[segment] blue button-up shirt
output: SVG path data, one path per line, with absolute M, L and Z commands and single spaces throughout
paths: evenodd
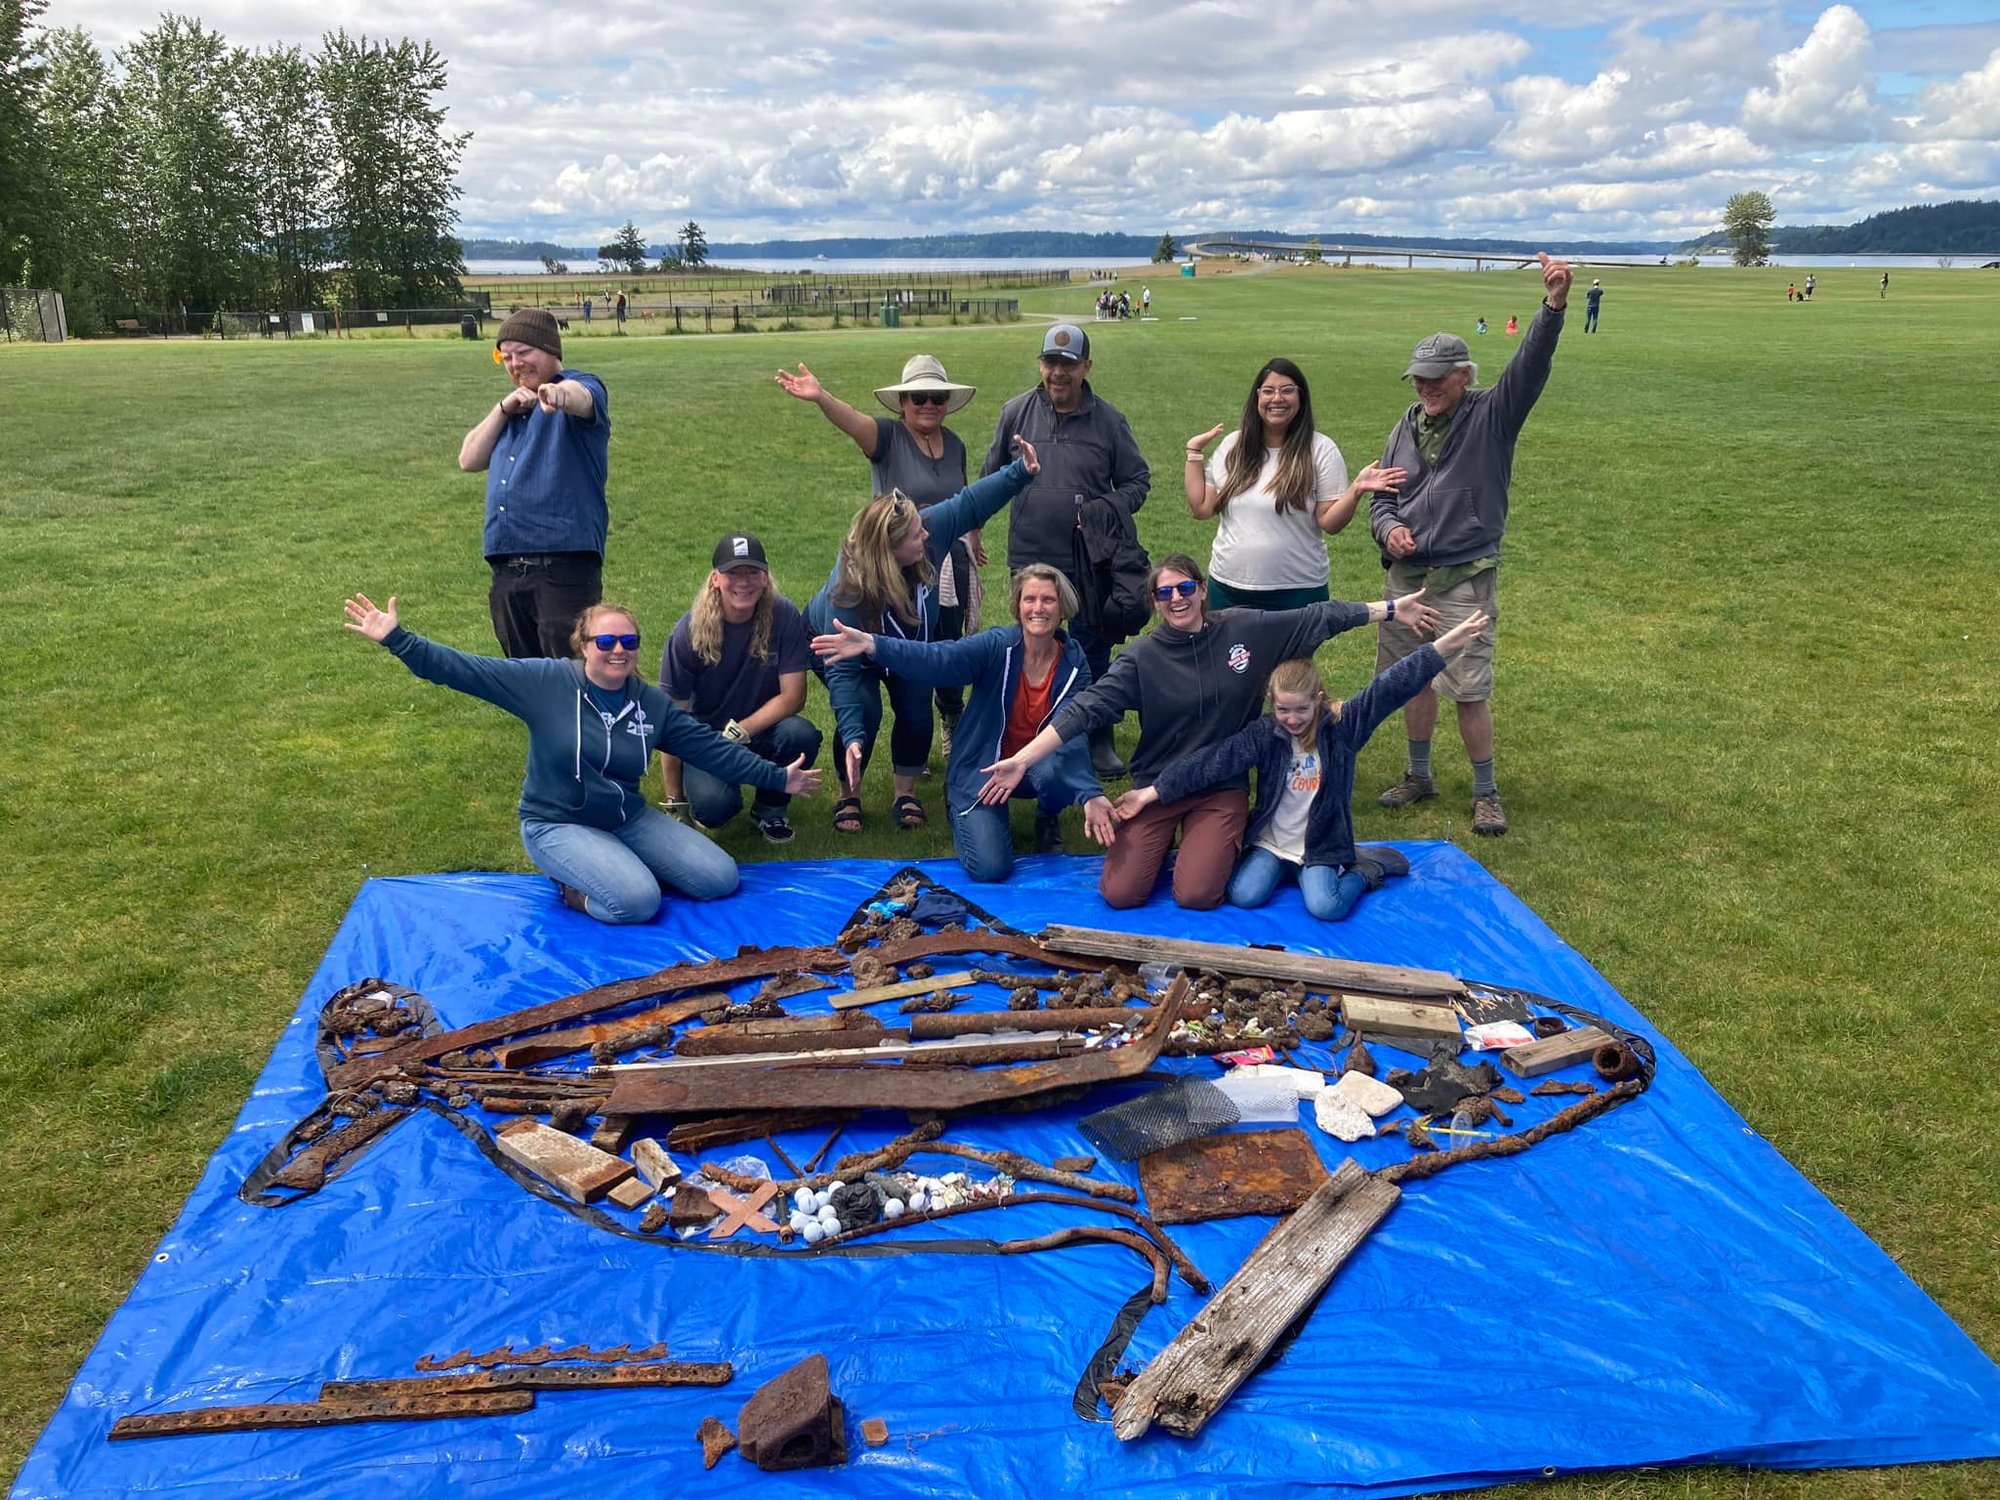
M 589 420 L 543 410 L 539 405 L 509 418 L 493 450 L 488 469 L 484 547 L 486 557 L 563 552 L 587 552 L 603 558 L 608 530 L 606 491 L 610 423 L 606 391 L 599 377 L 565 368 L 557 378 L 582 383 L 591 393 L 595 410 Z

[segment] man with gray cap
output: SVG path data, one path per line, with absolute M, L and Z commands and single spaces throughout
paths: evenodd
M 1101 680 L 1109 666 L 1111 646 L 1119 636 L 1090 614 L 1087 604 L 1099 592 L 1078 576 L 1076 534 L 1087 527 L 1126 533 L 1136 542 L 1136 515 L 1150 492 L 1150 472 L 1122 413 L 1094 394 L 1087 378 L 1092 367 L 1088 334 L 1076 325 L 1063 322 L 1046 331 L 1040 358 L 1040 385 L 1006 402 L 981 474 L 997 473 L 1012 460 L 1014 439 L 1025 439 L 1041 458 L 1041 471 L 1015 499 L 1010 510 L 1008 564 L 1011 571 L 1034 561 L 1051 565 L 1070 579 L 1086 602 L 1086 610 L 1070 620 L 1070 632 L 1083 649 L 1094 680 Z M 1123 776 L 1127 771 L 1107 727 L 1091 733 L 1091 762 L 1100 777 Z
M 488 603 L 497 640 L 508 658 L 569 656 L 570 632 L 577 614 L 600 599 L 602 562 L 608 527 L 606 488 L 610 421 L 605 387 L 597 376 L 563 368 L 561 332 L 554 316 L 542 308 L 523 308 L 505 318 L 497 334 L 495 360 L 505 368 L 513 387 L 465 436 L 458 459 L 461 471 L 488 472 L 483 550 L 493 574 Z
M 1371 527 L 1386 569 L 1385 593 L 1391 600 L 1422 591 L 1441 614 L 1440 631 L 1482 612 L 1492 621 L 1403 712 L 1410 760 L 1403 779 L 1377 800 L 1396 809 L 1436 795 L 1430 753 L 1440 693 L 1455 702 L 1459 732 L 1473 769 L 1473 832 L 1490 837 L 1509 830 L 1494 776 L 1494 735 L 1490 703 L 1499 567 L 1517 439 L 1549 376 L 1572 278 L 1568 264 L 1541 254 L 1545 298 L 1497 385 L 1473 390 L 1477 372 L 1464 339 L 1441 331 L 1419 342 L 1406 373 L 1418 397 L 1390 434 L 1380 466 L 1371 466 Z M 1377 672 L 1417 650 L 1424 639 L 1392 616 L 1379 626 Z

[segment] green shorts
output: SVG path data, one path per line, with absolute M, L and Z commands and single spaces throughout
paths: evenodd
M 1456 703 L 1483 702 L 1491 697 L 1493 681 L 1493 660 L 1498 617 L 1497 592 L 1498 567 L 1483 570 L 1450 589 L 1429 594 L 1428 602 L 1440 611 L 1439 634 L 1481 611 L 1490 616 L 1490 623 L 1448 663 L 1432 685 L 1441 696 Z M 1379 625 L 1376 669 L 1378 673 L 1415 651 L 1428 638 L 1419 635 L 1400 620 Z M 1416 580 L 1393 565 L 1385 578 L 1385 596 L 1399 599 L 1415 591 Z

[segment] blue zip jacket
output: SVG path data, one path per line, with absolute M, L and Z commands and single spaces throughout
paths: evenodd
M 627 679 L 622 706 L 609 725 L 585 693 L 586 680 L 581 662 L 562 658 L 500 659 L 459 652 L 398 627 L 382 643 L 418 677 L 484 700 L 520 718 L 529 727 L 529 749 L 519 808 L 520 817 L 615 830 L 649 805 L 638 784 L 655 750 L 664 750 L 729 782 L 782 792 L 785 770 L 728 740 L 673 706 L 662 691 L 635 672 Z
M 1325 715 L 1316 737 L 1321 763 L 1321 785 L 1310 806 L 1305 841 L 1305 865 L 1351 867 L 1356 859 L 1350 808 L 1356 757 L 1379 724 L 1421 691 L 1446 665 L 1436 647 L 1427 643 L 1374 678 L 1370 685 L 1345 702 L 1338 722 Z M 1161 803 L 1176 801 L 1238 778 L 1253 766 L 1257 771 L 1256 799 L 1241 844 L 1250 849 L 1276 812 L 1294 752 L 1292 737 L 1268 714 L 1222 742 L 1181 758 L 1166 768 L 1154 783 Z
M 974 482 L 951 497 L 921 511 L 929 534 L 924 551 L 934 570 L 959 537 L 979 527 L 1006 506 L 1029 482 L 1031 475 L 1018 457 L 1004 469 Z M 834 712 L 838 745 L 863 741 L 862 691 L 873 663 L 863 657 L 820 668 Z M 873 629 L 886 640 L 900 637 L 929 642 L 936 632 L 939 610 L 935 589 L 926 583 L 913 587 L 917 619 L 909 626 L 889 612 Z M 842 576 L 838 559 L 827 580 L 805 609 L 806 620 L 812 635 L 830 634 L 836 613 L 845 614 L 849 625 L 865 629 L 868 623 L 853 616 L 856 612 L 833 602 Z
M 1017 624 L 993 628 L 953 642 L 915 642 L 877 634 L 874 658 L 884 670 L 928 686 L 968 685 L 972 688 L 955 730 L 947 772 L 947 799 L 954 813 L 975 803 L 985 778 L 982 767 L 1000 758 L 1002 738 L 1023 670 L 1023 631 Z M 1049 764 L 1058 784 L 1074 793 L 1071 800 L 1080 804 L 1103 794 L 1087 757 L 1087 742 L 1081 737 L 1067 742 Z M 1091 679 L 1083 648 L 1064 632 L 1057 633 L 1062 649 L 1055 666 L 1049 717 L 1068 698 L 1088 686 Z

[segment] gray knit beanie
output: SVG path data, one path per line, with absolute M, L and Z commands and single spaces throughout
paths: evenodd
M 500 324 L 495 347 L 509 341 L 515 341 L 549 353 L 560 359 L 562 355 L 562 340 L 555 316 L 543 308 L 530 307 L 514 311 Z

